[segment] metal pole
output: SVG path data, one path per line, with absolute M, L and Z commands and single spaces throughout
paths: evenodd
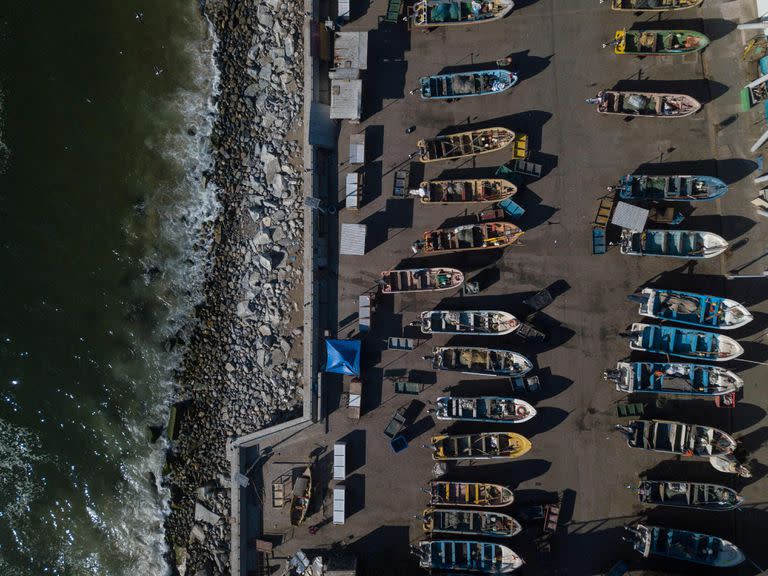
M 746 275 L 738 274 L 726 274 L 725 277 L 727 280 L 742 279 L 748 279 L 763 278 L 768 277 L 768 269 L 759 274 Z

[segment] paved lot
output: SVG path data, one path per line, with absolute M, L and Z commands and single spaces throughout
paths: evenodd
M 292 466 L 278 463 L 305 461 L 314 448 L 347 437 L 359 455 L 348 483 L 353 510 L 345 527 L 324 524 L 316 536 L 286 530 L 279 517 L 265 522 L 265 530 L 290 535 L 280 554 L 287 555 L 298 547 L 348 543 L 360 554 L 366 574 L 415 573 L 406 548 L 422 536 L 416 518 L 427 498 L 420 491 L 430 476 L 430 453 L 419 446 L 443 427 L 428 416 L 429 402 L 449 388 L 471 394 L 504 392 L 505 382 L 432 374 L 421 357 L 446 338 L 425 339 L 413 354 L 381 351 L 381 341 L 387 336 L 414 333 L 410 324 L 422 309 L 502 309 L 522 315 L 524 297 L 552 285 L 558 297 L 535 322 L 550 333 L 549 343 L 531 347 L 515 336 L 487 340 L 487 346 L 514 348 L 534 358 L 545 389 L 536 401 L 540 417 L 515 429 L 533 440 L 533 450 L 522 459 L 505 464 L 463 466 L 450 472 L 451 476 L 506 483 L 518 489 L 521 503 L 540 501 L 555 493 L 565 494 L 564 526 L 555 539 L 551 558 L 536 557 L 525 537 L 510 544 L 527 558 L 525 573 L 598 574 L 620 557 L 636 558 L 621 540 L 622 526 L 646 513 L 652 522 L 711 532 L 734 540 L 758 566 L 768 567 L 768 550 L 761 544 L 765 528 L 766 450 L 764 367 L 740 361 L 730 365 L 746 379 L 744 397 L 735 410 L 716 409 L 710 402 L 672 401 L 659 408 L 650 403 L 649 415 L 713 425 L 735 433 L 753 461 L 754 479 L 744 481 L 713 471 L 706 462 L 680 461 L 629 449 L 613 427 L 618 421 L 615 404 L 624 398 L 601 378 L 602 371 L 628 355 L 627 343 L 616 335 L 638 318 L 635 305 L 625 297 L 646 284 L 714 293 L 738 299 L 751 307 L 756 321 L 736 333 L 746 348 L 745 361 L 766 362 L 768 351 L 761 337 L 768 326 L 767 280 L 723 280 L 723 272 L 760 273 L 766 265 L 765 227 L 749 203 L 758 189 L 752 183 L 757 167 L 748 149 L 762 127 L 751 113 L 737 116 L 739 88 L 754 77 L 754 71 L 738 60 L 745 38 L 732 22 L 754 18 L 746 1 L 706 1 L 704 8 L 681 12 L 679 24 L 666 16 L 658 27 L 702 29 L 715 40 L 702 56 L 647 59 L 619 57 L 601 46 L 618 28 L 653 24 L 651 15 L 614 14 L 595 0 L 520 0 L 513 14 L 500 22 L 420 33 L 376 24 L 387 2 L 375 0 L 366 13 L 348 25 L 348 30 L 370 30 L 367 117 L 360 125 L 343 124 L 339 139 L 338 201 L 342 202 L 349 133 L 365 129 L 368 141 L 364 204 L 358 212 L 341 210 L 339 221 L 367 223 L 369 239 L 366 257 L 342 257 L 339 267 L 337 324 L 339 338 L 356 333 L 357 296 L 373 288 L 381 270 L 397 267 L 451 264 L 483 279 L 484 289 L 477 297 L 438 293 L 428 297 L 380 297 L 365 352 L 364 415 L 359 424 L 349 420 L 343 408 L 331 414 L 327 433 L 323 423 L 284 445 L 265 470 L 265 483 Z M 413 257 L 409 246 L 424 230 L 471 219 L 461 210 L 391 198 L 394 169 L 411 167 L 411 184 L 440 175 L 489 175 L 509 158 L 509 151 L 481 156 L 476 161 L 411 164 L 407 159 L 417 140 L 469 124 L 476 126 L 500 125 L 530 135 L 534 160 L 545 164 L 545 177 L 522 188 L 516 199 L 525 208 L 523 244 L 505 251 L 427 259 Z M 601 257 L 591 255 L 590 231 L 599 196 L 623 174 L 638 171 L 717 174 L 732 186 L 727 197 L 696 209 L 683 227 L 717 232 L 736 245 L 731 253 L 690 266 L 684 261 L 621 256 L 616 247 Z M 708 480 L 738 487 L 750 502 L 742 512 L 717 514 L 686 514 L 641 509 L 628 487 L 640 474 L 653 478 Z M 424 102 L 409 93 L 420 76 L 487 63 L 510 54 L 521 83 L 505 94 L 450 103 Z M 638 77 L 652 90 L 690 93 L 706 103 L 702 111 L 689 119 L 665 120 L 602 117 L 583 101 L 605 87 L 639 88 Z M 417 422 L 409 448 L 401 455 L 392 454 L 381 431 L 395 408 L 411 399 L 394 395 L 386 374 L 417 369 L 416 376 L 432 384 L 410 407 Z M 341 383 L 330 381 L 327 391 L 331 409 L 340 403 Z M 330 499 L 308 522 L 321 524 L 330 514 Z M 757 570 L 747 562 L 739 569 L 722 573 L 754 574 Z M 700 574 L 706 571 L 671 564 L 668 570 Z M 484 345 L 479 339 L 456 339 L 450 343 Z

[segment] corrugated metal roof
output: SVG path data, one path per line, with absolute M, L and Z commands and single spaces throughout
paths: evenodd
M 625 202 L 619 201 L 615 208 L 611 223 L 626 229 L 634 231 L 642 231 L 645 227 L 646 222 L 649 214 L 649 210 L 632 205 Z
M 351 134 L 350 139 L 349 160 L 350 164 L 363 164 L 365 160 L 365 133 L 363 132 L 356 134 Z
M 362 70 L 367 69 L 368 37 L 368 32 L 339 32 L 335 35 L 334 50 L 334 68 L 350 68 Z
M 365 255 L 366 225 L 358 224 L 342 223 L 341 229 L 340 250 L 340 254 L 345 255 Z
M 330 119 L 336 119 L 359 120 L 361 116 L 362 102 L 362 80 L 331 80 L 331 104 Z
M 333 524 L 342 525 L 345 523 L 345 487 L 342 485 L 337 485 L 333 490 Z

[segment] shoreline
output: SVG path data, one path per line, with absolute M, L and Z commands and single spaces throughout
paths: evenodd
M 181 574 L 229 574 L 229 465 L 226 452 L 227 441 L 297 416 L 302 410 L 301 366 L 302 348 L 302 301 L 303 222 L 301 146 L 303 91 L 303 7 L 267 0 L 257 6 L 242 6 L 233 0 L 201 2 L 200 10 L 219 40 L 215 58 L 220 76 L 217 115 L 212 136 L 214 167 L 206 177 L 217 186 L 221 210 L 213 226 L 213 237 L 201 303 L 195 308 L 194 327 L 177 376 L 178 434 L 168 453 L 164 479 L 171 491 L 170 512 L 164 524 L 171 568 Z

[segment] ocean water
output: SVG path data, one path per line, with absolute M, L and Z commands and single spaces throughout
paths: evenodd
M 199 301 L 209 226 L 218 209 L 213 188 L 206 184 L 217 80 L 213 57 L 215 41 L 194 0 L 87 0 L 76 2 L 41 0 L 30 2 L 4 2 L 0 8 L 0 388 L 0 575 L 165 575 L 163 520 L 167 510 L 167 494 L 159 484 L 165 444 L 150 444 L 146 426 L 164 423 L 173 389 L 172 379 L 193 307 Z

